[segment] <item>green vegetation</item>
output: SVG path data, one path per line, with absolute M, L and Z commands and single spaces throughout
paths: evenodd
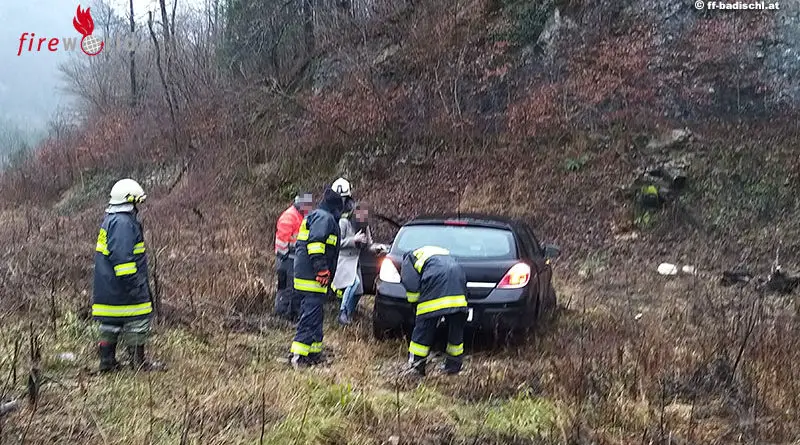
M 572 172 L 576 172 L 582 169 L 589 161 L 589 157 L 586 153 L 576 158 L 571 157 L 566 159 L 564 163 L 564 168 L 568 171 Z

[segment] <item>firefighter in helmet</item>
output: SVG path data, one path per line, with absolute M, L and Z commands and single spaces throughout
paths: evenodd
M 409 365 L 404 374 L 415 376 L 425 376 L 427 358 L 434 340 L 437 324 L 443 317 L 448 326 L 448 341 L 446 349 L 447 356 L 442 371 L 447 374 L 456 374 L 461 371 L 462 363 L 464 331 L 467 315 L 466 286 L 467 282 L 465 272 L 447 250 L 437 246 L 425 246 L 405 254 L 401 266 L 401 282 L 406 289 L 408 302 L 416 303 L 416 317 L 409 347 Z
M 329 186 L 324 192 L 323 198 L 315 210 L 308 214 L 301 225 L 297 239 L 296 254 L 294 265 L 294 290 L 299 294 L 301 301 L 301 315 L 297 327 L 296 335 L 290 349 L 292 365 L 297 368 L 318 364 L 322 361 L 323 321 L 323 305 L 327 297 L 337 264 L 340 232 L 338 221 L 343 210 L 343 196 Z
M 146 196 L 141 186 L 133 179 L 122 179 L 114 184 L 110 192 L 110 197 L 98 235 L 95 251 L 92 313 L 94 319 L 100 323 L 99 344 L 100 372 L 116 371 L 120 365 L 116 358 L 117 343 L 121 340 L 127 347 L 133 369 L 150 370 L 163 366 L 145 359 L 145 345 L 148 337 L 153 308 L 148 279 L 148 266 L 142 227 L 138 219 L 138 205 L 145 201 Z

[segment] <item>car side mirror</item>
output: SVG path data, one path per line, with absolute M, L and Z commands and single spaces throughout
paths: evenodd
M 544 255 L 546 259 L 553 259 L 557 258 L 560 254 L 560 249 L 555 245 L 549 244 L 543 245 L 543 249 L 545 253 Z

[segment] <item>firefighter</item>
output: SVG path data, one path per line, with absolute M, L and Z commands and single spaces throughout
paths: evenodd
M 152 370 L 163 366 L 159 364 L 148 362 L 145 358 L 145 345 L 148 337 L 153 308 L 149 286 L 147 260 L 142 227 L 138 219 L 137 205 L 145 202 L 146 196 L 141 186 L 133 179 L 122 179 L 114 184 L 110 192 L 110 199 L 97 237 L 94 267 L 93 304 L 92 308 L 93 318 L 100 323 L 98 345 L 100 362 L 99 371 L 106 372 L 119 369 L 120 365 L 116 358 L 117 343 L 120 339 L 127 347 L 132 367 L 137 370 Z
M 462 367 L 463 343 L 467 309 L 466 292 L 466 275 L 461 267 L 450 254 L 448 250 L 433 246 L 425 246 L 405 254 L 401 267 L 401 281 L 406 289 L 408 302 L 416 303 L 416 318 L 409 347 L 409 364 L 405 375 L 426 376 L 426 362 L 433 342 L 438 321 L 444 318 L 448 326 L 448 341 L 446 349 L 447 356 L 441 371 L 447 374 L 458 374 Z
M 274 311 L 276 315 L 295 322 L 299 316 L 300 301 L 293 289 L 292 283 L 297 235 L 303 219 L 313 208 L 312 194 L 308 193 L 301 193 L 296 196 L 292 205 L 282 213 L 277 222 L 275 243 L 276 263 L 278 282 Z
M 292 367 L 299 368 L 322 363 L 323 319 L 323 307 L 336 269 L 339 246 L 339 219 L 343 210 L 343 197 L 330 187 L 325 190 L 323 198 L 316 209 L 310 213 L 303 221 L 297 238 L 296 257 L 294 264 L 294 289 L 301 297 L 301 315 L 297 327 L 296 335 L 290 349 Z

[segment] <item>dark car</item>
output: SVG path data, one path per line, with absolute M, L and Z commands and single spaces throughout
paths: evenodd
M 426 245 L 438 246 L 449 250 L 463 268 L 467 276 L 468 328 L 488 329 L 497 332 L 524 331 L 535 326 L 547 314 L 552 313 L 556 305 L 556 294 L 551 282 L 552 274 L 550 260 L 559 254 L 555 246 L 542 246 L 528 225 L 521 221 L 483 215 L 463 215 L 459 216 L 420 217 L 403 225 L 397 234 L 386 257 L 381 259 L 373 316 L 373 330 L 375 337 L 381 339 L 398 332 L 411 332 L 415 318 L 415 305 L 407 302 L 405 289 L 400 282 L 399 267 L 404 254 Z
M 384 254 L 374 252 L 368 249 L 363 249 L 360 255 L 359 264 L 361 269 L 364 292 L 366 294 L 375 294 L 376 290 L 376 284 L 380 268 L 381 259 L 383 258 Z M 371 230 L 375 241 L 391 239 L 402 226 L 399 222 L 392 218 L 378 213 L 373 213 L 370 220 Z

